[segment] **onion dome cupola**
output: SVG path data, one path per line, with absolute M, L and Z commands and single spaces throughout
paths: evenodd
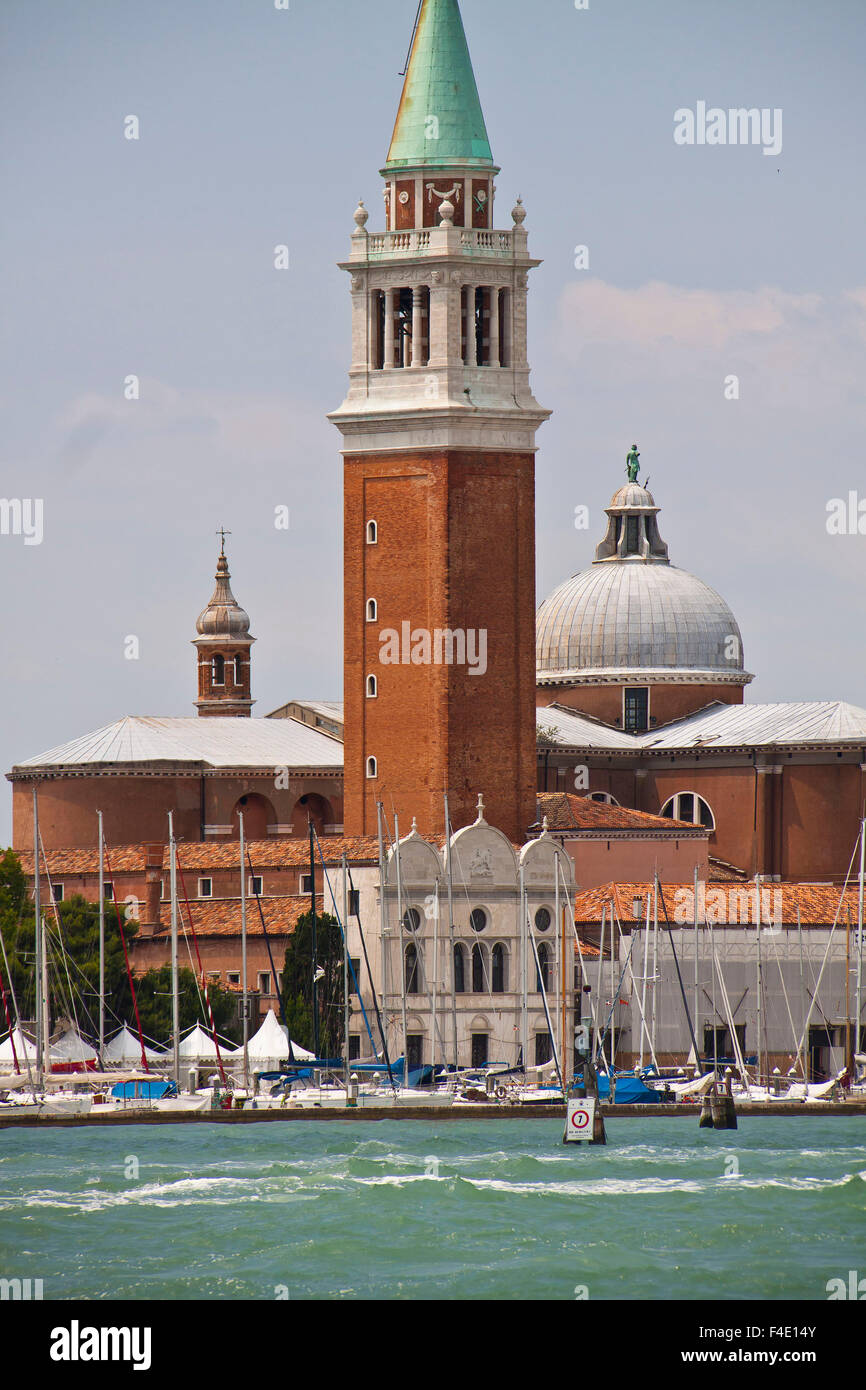
M 606 510 L 609 525 L 591 566 L 559 586 L 538 608 L 536 660 L 539 695 L 544 702 L 564 703 L 635 733 L 684 715 L 715 700 L 741 704 L 744 688 L 753 678 L 744 668 L 742 633 L 726 600 L 698 578 L 672 565 L 658 526 L 659 510 L 651 493 L 638 482 L 639 456 L 636 445 L 628 455 L 629 482 L 617 491 Z
M 195 703 L 200 716 L 249 717 L 254 702 L 251 698 L 251 646 L 256 639 L 250 635 L 250 617 L 237 603 L 231 588 L 231 577 L 225 552 L 225 538 L 228 533 L 220 530 L 221 550 L 217 565 L 215 589 L 207 606 L 198 617 L 196 624 L 198 636 L 192 640 L 198 651 L 198 698 Z

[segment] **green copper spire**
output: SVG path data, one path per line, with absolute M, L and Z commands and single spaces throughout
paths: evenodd
M 441 168 L 462 165 L 492 167 L 493 160 L 459 7 L 458 0 L 423 0 L 399 109 L 385 170 L 419 166 Z

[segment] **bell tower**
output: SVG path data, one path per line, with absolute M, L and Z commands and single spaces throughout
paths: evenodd
M 473 821 L 478 794 L 483 791 L 491 822 L 520 843 L 535 817 L 535 434 L 549 414 L 532 395 L 527 350 L 528 272 L 541 263 L 529 256 L 524 207 L 518 198 L 508 230 L 496 230 L 494 212 L 497 176 L 457 0 L 423 0 L 387 162 L 383 169 L 385 231 L 370 231 L 363 201 L 356 210 L 350 257 L 342 266 L 352 278 L 352 358 L 347 399 L 330 417 L 343 435 L 345 535 L 345 819 L 347 834 L 375 834 L 377 800 L 428 835 L 444 829 L 443 791 L 449 791 L 454 826 Z
M 192 642 L 197 648 L 198 698 L 195 702 L 199 716 L 222 717 L 250 717 L 253 703 L 251 696 L 251 647 L 255 639 L 249 633 L 250 620 L 248 615 L 238 604 L 231 590 L 229 569 L 224 547 L 226 533 L 220 530 L 221 550 L 217 565 L 215 590 L 206 608 L 195 623 L 198 635 Z

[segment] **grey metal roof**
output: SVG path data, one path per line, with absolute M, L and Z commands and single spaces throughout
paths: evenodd
M 614 670 L 660 670 L 721 673 L 734 677 L 743 671 L 743 647 L 740 629 L 729 606 L 716 592 L 690 573 L 666 564 L 645 564 L 638 560 L 593 565 L 561 585 L 541 604 L 537 616 L 537 668 L 539 677 L 571 673 L 582 676 Z
M 14 772 L 30 769 L 140 763 L 195 763 L 215 768 L 250 767 L 343 768 L 343 747 L 340 741 L 295 719 L 283 720 L 211 717 L 125 717 L 117 722 L 15 765 Z
M 756 705 L 724 705 L 718 703 L 676 722 L 640 735 L 630 735 L 602 724 L 581 714 L 550 707 L 538 707 L 537 726 L 550 731 L 550 736 L 559 746 L 617 751 L 658 751 L 703 748 L 722 748 L 833 745 L 845 744 L 866 746 L 866 709 L 843 702 L 803 702 Z

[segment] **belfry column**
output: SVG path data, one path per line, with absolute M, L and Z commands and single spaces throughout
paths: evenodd
M 396 330 L 396 291 L 390 288 L 385 291 L 385 320 L 384 343 L 384 370 L 391 370 L 395 368 Z
M 494 368 L 500 367 L 500 327 L 499 304 L 499 289 L 495 286 L 489 288 L 486 292 L 489 297 L 489 367 Z
M 423 367 L 423 337 L 422 333 L 423 313 L 425 301 L 425 286 L 414 286 L 413 291 L 412 318 L 412 348 L 411 367 L 416 368 Z

